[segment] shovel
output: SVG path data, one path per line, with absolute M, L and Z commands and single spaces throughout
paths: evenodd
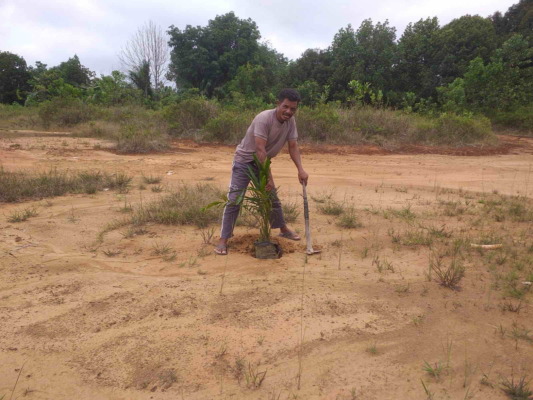
M 305 225 L 306 247 L 306 254 L 311 255 L 316 254 L 322 252 L 319 250 L 314 250 L 312 246 L 312 242 L 311 235 L 309 219 L 309 210 L 307 196 L 306 188 L 306 184 L 304 183 L 302 184 L 303 190 L 304 213 Z

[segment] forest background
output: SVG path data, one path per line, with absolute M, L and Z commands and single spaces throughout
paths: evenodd
M 119 53 L 124 70 L 97 77 L 76 55 L 54 67 L 38 62 L 28 67 L 22 55 L 0 51 L 0 128 L 35 129 L 68 129 L 79 135 L 106 137 L 116 140 L 118 151 L 131 153 L 164 150 L 172 137 L 192 138 L 196 140 L 235 143 L 239 141 L 256 112 L 274 105 L 276 93 L 283 87 L 294 87 L 301 92 L 302 102 L 297 118 L 301 138 L 308 141 L 347 144 L 370 143 L 386 147 L 409 143 L 456 146 L 495 144 L 495 130 L 529 135 L 533 133 L 533 0 L 521 0 L 503 13 L 497 12 L 488 17 L 465 15 L 441 27 L 436 16 L 410 23 L 400 37 L 389 23 L 364 20 L 357 29 L 349 25 L 337 31 L 328 49 L 307 49 L 297 60 L 289 60 L 262 40 L 257 24 L 252 19 L 241 19 L 232 12 L 217 16 L 204 26 L 169 27 L 166 32 L 151 21 L 141 27 Z

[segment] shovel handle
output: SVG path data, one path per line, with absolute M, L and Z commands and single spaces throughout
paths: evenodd
M 308 201 L 307 197 L 306 184 L 302 182 L 303 192 L 304 212 L 305 228 L 306 242 L 306 246 L 307 252 L 308 254 L 313 252 L 311 236 L 309 218 L 309 212 Z

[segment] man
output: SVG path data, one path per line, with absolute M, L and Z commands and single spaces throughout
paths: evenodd
M 267 157 L 274 158 L 287 142 L 290 156 L 296 166 L 300 183 L 307 185 L 308 175 L 303 168 L 299 148 L 297 142 L 297 131 L 295 121 L 293 117 L 301 99 L 299 93 L 293 89 L 283 89 L 278 96 L 276 108 L 264 111 L 257 115 L 249 127 L 245 136 L 237 148 L 235 153 L 228 197 L 230 203 L 234 201 L 240 192 L 246 189 L 249 183 L 248 166 L 255 167 L 253 156 L 255 152 L 260 161 L 264 162 Z M 220 239 L 215 249 L 215 253 L 221 255 L 227 255 L 228 251 L 227 241 L 233 235 L 233 231 L 240 209 L 239 205 L 228 204 L 224 210 Z M 299 236 L 288 228 L 284 220 L 280 201 L 275 194 L 273 202 L 273 208 L 271 216 L 271 227 L 280 229 L 280 236 L 293 240 L 300 240 Z M 273 178 L 271 173 L 267 185 L 267 190 L 276 191 Z

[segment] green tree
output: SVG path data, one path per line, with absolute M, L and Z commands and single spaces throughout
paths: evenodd
M 89 87 L 95 74 L 87 68 L 82 65 L 78 57 L 75 55 L 66 61 L 61 63 L 57 66 L 48 69 L 45 63 L 37 62 L 35 67 L 30 69 L 32 77 L 30 82 L 32 86 L 32 91 L 25 102 L 29 105 L 39 103 L 56 97 L 69 98 L 80 98 L 84 96 L 85 92 Z
M 60 76 L 66 83 L 76 87 L 87 87 L 91 82 L 95 75 L 95 73 L 86 67 L 82 65 L 77 55 L 74 55 L 73 57 L 53 68 L 58 71 Z
M 8 52 L 0 52 L 0 103 L 5 103 L 10 104 L 14 102 L 23 104 L 30 89 L 29 81 L 31 77 L 24 59 L 18 55 Z
M 355 69 L 355 79 L 364 82 L 369 82 L 375 90 L 389 90 L 392 85 L 392 67 L 395 59 L 396 43 L 396 28 L 389 26 L 389 22 L 379 23 L 373 24 L 371 18 L 363 21 L 355 35 L 357 45 L 357 49 Z
M 264 67 L 248 63 L 239 68 L 234 78 L 224 86 L 224 91 L 229 94 L 234 93 L 238 93 L 246 98 L 261 98 L 268 90 L 267 80 Z
M 503 111 L 509 111 L 518 107 L 533 103 L 533 66 L 531 62 L 533 58 L 533 47 L 529 46 L 528 42 L 522 35 L 514 34 L 494 54 L 490 62 L 485 64 L 481 58 L 474 59 L 470 64 L 464 76 L 464 83 L 466 98 L 470 109 L 491 113 L 498 110 Z
M 56 68 L 50 68 L 52 69 L 42 70 L 37 74 L 33 74 L 31 81 L 32 91 L 27 98 L 26 103 L 28 105 L 33 105 L 56 97 L 69 98 L 77 98 L 81 97 L 83 93 L 82 89 L 65 82 L 65 79 L 61 77 L 61 72 Z
M 438 83 L 438 76 L 436 66 L 436 55 L 438 50 L 437 43 L 437 38 L 440 27 L 437 17 L 422 19 L 415 23 L 409 23 L 398 42 L 397 61 L 395 69 L 395 89 L 404 92 L 411 92 L 420 98 L 424 98 L 431 97 L 436 95 L 435 88 Z
M 530 45 L 532 45 L 533 37 L 533 1 L 529 0 L 520 0 L 518 3 L 511 6 L 504 15 L 499 12 L 494 13 L 491 17 L 495 30 L 499 37 L 502 44 L 506 40 L 512 35 L 517 33 L 520 34 L 528 40 Z
M 272 48 L 267 44 L 260 44 L 259 49 L 254 58 L 254 63 L 263 67 L 264 69 L 264 74 L 268 91 L 265 95 L 269 95 L 273 93 L 277 94 L 282 87 L 287 87 L 288 61 L 286 57 Z
M 460 77 L 465 73 L 471 60 L 479 57 L 487 62 L 497 46 L 497 39 L 493 24 L 490 19 L 477 16 L 466 15 L 452 21 L 441 28 L 438 34 L 437 43 L 439 50 L 437 53 L 435 62 L 438 66 L 438 75 L 440 80 L 439 85 L 445 85 L 452 82 L 455 78 Z
M 466 111 L 466 97 L 464 85 L 464 80 L 461 78 L 456 78 L 455 80 L 446 86 L 438 87 L 437 89 L 439 101 L 442 109 L 446 112 L 450 112 L 454 113 L 459 114 Z
M 296 87 L 301 96 L 302 100 L 302 104 L 308 106 L 313 107 L 322 102 L 323 90 L 320 84 L 313 80 L 308 80 L 297 86 Z
M 99 78 L 95 78 L 88 92 L 88 96 L 90 100 L 96 103 L 107 105 L 113 105 L 124 104 L 130 102 L 137 102 L 141 97 L 138 90 L 134 89 L 126 80 L 126 75 L 116 70 L 107 76 L 103 75 Z
M 29 65 L 28 70 L 31 75 L 32 82 L 33 81 L 38 80 L 41 76 L 47 72 L 48 68 L 47 69 L 47 64 L 45 64 L 39 61 L 36 61 L 35 66 L 30 66 Z
M 374 24 L 368 19 L 363 21 L 358 30 L 354 31 L 351 25 L 341 29 L 335 36 L 331 47 L 332 59 L 332 72 L 330 81 L 333 95 L 336 99 L 346 100 L 349 95 L 348 83 L 353 80 L 365 83 L 367 82 L 376 90 L 386 91 L 392 89 L 392 68 L 394 63 L 396 47 L 395 41 L 396 35 L 396 29 L 389 26 L 388 21 Z
M 235 77 L 240 66 L 250 63 L 254 66 L 258 64 L 257 57 L 260 51 L 260 34 L 255 22 L 250 19 L 238 19 L 232 11 L 209 21 L 206 27 L 193 27 L 188 24 L 184 30 L 171 26 L 168 32 L 170 36 L 171 60 L 169 67 L 169 78 L 175 81 L 179 88 L 199 88 L 201 93 L 211 97 L 216 89 L 221 87 Z
M 291 63 L 288 68 L 288 85 L 286 86 L 294 87 L 302 85 L 306 82 L 312 81 L 321 86 L 327 85 L 331 75 L 332 69 L 331 70 L 332 54 L 330 50 L 311 49 L 307 49 L 297 60 Z
M 331 57 L 332 55 L 331 68 L 332 72 L 329 82 L 330 82 L 332 97 L 336 99 L 345 100 L 348 96 L 348 82 L 355 79 L 354 66 L 357 61 L 357 43 L 354 30 L 350 24 L 345 28 L 341 28 L 335 35 L 331 47 Z

